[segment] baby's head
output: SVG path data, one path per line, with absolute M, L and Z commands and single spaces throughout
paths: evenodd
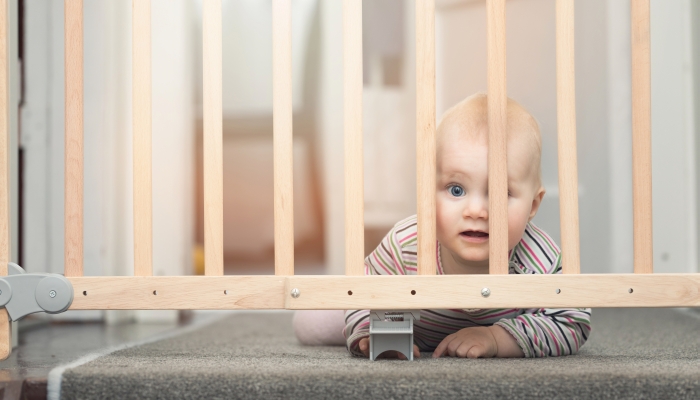
M 478 93 L 456 104 L 444 114 L 437 128 L 437 239 L 449 252 L 453 260 L 442 261 L 460 270 L 487 266 L 489 254 L 488 172 L 487 168 L 488 142 L 488 125 L 487 96 L 482 93 Z M 507 110 L 508 226 L 508 245 L 511 250 L 521 239 L 527 224 L 535 215 L 545 192 L 541 182 L 541 141 L 538 123 L 530 113 L 512 99 L 508 99 Z

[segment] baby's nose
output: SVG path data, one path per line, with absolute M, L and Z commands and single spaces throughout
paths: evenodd
M 480 197 L 476 197 L 469 200 L 466 205 L 464 209 L 464 216 L 474 218 L 488 218 L 488 200 Z

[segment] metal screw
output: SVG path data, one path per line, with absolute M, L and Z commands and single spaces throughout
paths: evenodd
M 51 298 L 55 298 L 56 296 L 56 292 L 55 290 L 51 290 L 49 293 L 49 295 Z
M 297 298 L 300 296 L 300 292 L 298 288 L 293 288 L 291 292 L 291 296 L 296 299 Z
M 491 293 L 490 289 L 486 287 L 481 290 L 481 295 L 484 297 L 489 297 L 489 296 Z

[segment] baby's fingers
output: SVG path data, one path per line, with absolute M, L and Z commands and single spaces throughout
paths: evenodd
M 485 353 L 484 347 L 479 345 L 474 345 L 467 342 L 463 342 L 456 351 L 456 355 L 461 358 L 479 358 L 484 357 Z
M 359 349 L 365 357 L 369 357 L 369 338 L 361 338 L 358 347 Z M 396 351 L 387 351 L 381 354 L 380 354 L 378 358 L 398 358 L 404 360 L 408 358 L 403 354 Z M 417 346 L 414 343 L 413 348 L 414 357 L 420 357 L 420 352 Z
M 361 338 L 358 346 L 361 352 L 363 353 L 365 357 L 369 357 L 369 338 Z
M 467 357 L 470 358 L 480 358 L 485 356 L 485 350 L 483 346 L 475 345 L 470 348 L 467 353 Z
M 444 355 L 447 349 L 448 344 L 452 341 L 453 337 L 452 335 L 448 335 L 448 336 L 444 338 L 441 342 L 436 348 L 433 353 L 433 358 L 438 358 Z
M 418 347 L 414 343 L 413 348 L 413 354 L 414 358 L 416 358 L 420 357 L 420 351 Z M 398 358 L 402 360 L 407 360 L 407 356 L 399 352 L 396 352 Z
M 438 358 L 445 355 L 445 353 L 447 349 L 447 345 L 443 344 L 445 343 L 443 342 L 434 350 L 433 354 L 433 358 Z

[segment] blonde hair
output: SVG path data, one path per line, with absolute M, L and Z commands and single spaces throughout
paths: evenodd
M 488 109 L 486 93 L 479 92 L 466 98 L 453 106 L 444 113 L 437 127 L 437 135 L 438 153 L 441 145 L 441 140 L 446 134 L 447 127 L 455 128 L 461 137 L 483 144 L 488 143 Z M 532 155 L 534 171 L 538 184 L 541 184 L 541 134 L 538 122 L 523 106 L 513 99 L 508 98 L 507 105 L 507 135 L 508 141 L 516 137 L 524 139 Z

